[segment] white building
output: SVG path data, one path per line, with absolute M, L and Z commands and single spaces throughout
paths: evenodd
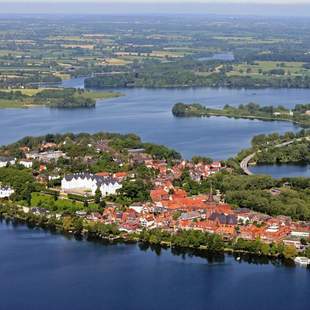
M 0 198 L 9 198 L 14 192 L 14 190 L 8 186 L 0 186 Z
M 25 167 L 26 168 L 32 168 L 33 163 L 32 162 L 31 160 L 23 159 L 22 158 L 19 162 L 19 164 Z
M 14 158 L 4 157 L 0 157 L 0 168 L 3 167 L 5 167 L 10 164 L 10 165 L 14 165 L 16 161 Z
M 111 195 L 112 194 L 116 194 L 116 191 L 122 187 L 122 186 L 117 180 L 110 177 L 105 177 L 99 176 L 89 173 L 77 173 L 75 174 L 67 175 L 63 178 L 61 183 L 61 187 L 63 191 L 78 190 L 89 190 L 94 195 L 98 187 L 99 188 L 103 196 Z
M 66 154 L 61 151 L 48 151 L 44 152 L 35 152 L 27 153 L 26 155 L 27 159 L 36 159 L 43 162 L 48 162 L 52 160 L 57 160 L 61 158 L 61 157 L 65 158 L 66 156 Z
M 129 205 L 129 209 L 133 209 L 134 211 L 138 213 L 142 213 L 142 212 L 144 208 L 144 207 L 143 205 L 135 204 L 130 206 Z

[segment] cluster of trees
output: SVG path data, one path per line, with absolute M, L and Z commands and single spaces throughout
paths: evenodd
M 309 197 L 310 193 L 309 190 L 300 191 L 290 190 L 282 190 L 280 195 L 276 196 L 270 195 L 272 194 L 268 192 L 263 190 L 247 190 L 227 191 L 225 197 L 226 201 L 237 206 L 242 207 L 249 208 L 256 211 L 269 214 L 273 216 L 278 215 L 285 215 L 290 216 L 294 219 L 305 220 L 310 220 L 310 202 Z
M 134 149 L 141 148 L 145 150 L 145 152 L 153 156 L 158 159 L 174 160 L 182 158 L 180 154 L 174 150 L 166 147 L 166 146 L 142 142 L 140 137 L 134 134 L 119 134 L 99 132 L 95 134 L 82 133 L 76 134 L 71 133 L 61 134 L 49 134 L 42 136 L 34 137 L 28 136 L 23 138 L 15 143 L 0 147 L 0 153 L 7 153 L 18 158 L 22 156 L 20 149 L 20 147 L 25 146 L 29 147 L 31 149 L 37 149 L 44 143 L 48 142 L 57 144 L 61 144 L 60 148 L 70 157 L 82 157 L 88 155 L 96 155 L 96 151 L 93 147 L 89 147 L 89 145 L 95 145 L 98 141 L 103 140 L 107 141 L 109 147 L 116 152 L 121 153 L 127 156 L 127 149 Z M 108 162 L 111 163 L 111 157 L 108 158 L 103 155 L 103 165 Z
M 168 161 L 178 160 L 181 159 L 181 154 L 173 149 L 167 147 L 163 145 L 160 145 L 148 143 L 143 143 L 143 147 L 148 154 L 152 155 L 155 159 L 160 159 L 158 160 L 164 159 Z
M 22 212 L 19 208 L 12 204 L 7 204 L 5 205 L 0 205 L 0 218 L 3 216 L 13 219 L 15 218 L 26 223 L 31 227 L 37 227 L 37 226 L 54 231 L 58 231 L 64 233 L 72 233 L 76 236 L 82 236 L 84 233 L 84 231 L 88 231 L 89 238 L 98 237 L 107 237 L 111 235 L 117 236 L 119 232 L 116 225 L 112 224 L 108 224 L 96 223 L 86 221 L 82 218 L 68 213 L 63 217 L 57 218 L 52 213 L 47 217 L 45 214 L 39 215 L 30 212 L 26 214 Z
M 271 256 L 280 255 L 287 259 L 291 259 L 295 257 L 297 255 L 297 251 L 295 247 L 293 246 L 287 246 L 282 243 L 277 244 L 273 243 L 269 244 L 261 242 L 259 239 L 251 241 L 238 238 L 235 242 L 231 243 L 234 250 L 239 251 L 244 251 L 257 254 L 262 254 L 266 256 Z
M 7 185 L 14 189 L 14 194 L 10 197 L 14 201 L 26 201 L 30 206 L 31 200 L 31 193 L 42 188 L 35 181 L 32 175 L 28 170 L 15 168 L 16 167 L 7 167 L 3 168 L 0 168 L 0 184 Z
M 304 113 L 308 111 L 310 111 L 310 104 L 297 104 L 294 109 L 294 111 L 302 113 Z
M 172 110 L 172 114 L 177 117 L 182 117 L 201 116 L 207 116 L 207 111 L 206 107 L 202 106 L 202 105 L 197 103 L 189 104 L 180 103 L 176 103 L 173 107 Z
M 310 141 L 304 140 L 305 141 L 296 142 L 287 146 L 281 148 L 269 147 L 271 148 L 266 148 L 257 153 L 254 159 L 257 163 L 262 164 L 272 164 L 281 163 L 279 164 L 288 163 L 310 163 Z
M 224 250 L 224 241 L 219 235 L 207 233 L 195 230 L 182 230 L 174 234 L 158 229 L 151 230 L 144 230 L 140 233 L 139 238 L 141 241 L 146 242 L 152 244 L 164 244 L 166 243 L 176 247 L 185 248 L 198 248 L 203 247 L 209 251 L 218 251 L 220 252 Z
M 38 105 L 46 105 L 50 107 L 59 108 L 73 108 L 94 107 L 97 101 L 91 97 L 91 95 L 83 90 L 78 90 L 71 88 L 66 88 L 64 89 L 45 89 L 38 92 L 36 94 L 30 95 L 23 94 L 21 91 L 0 92 L 1 99 L 3 99 L 14 102 L 21 102 L 29 104 Z
M 267 176 L 236 176 L 219 174 L 214 176 L 212 179 L 218 189 L 225 194 L 225 198 L 227 202 L 237 206 L 251 209 L 256 211 L 273 215 L 288 215 L 295 219 L 306 220 L 310 220 L 310 199 L 309 190 L 310 180 L 306 178 L 294 178 L 277 180 Z M 280 195 L 272 195 L 269 190 L 273 188 L 282 188 Z M 291 185 L 288 188 L 283 186 L 288 183 Z
M 3 100 L 18 100 L 29 97 L 25 95 L 20 91 L 0 91 L 0 98 Z
M 43 90 L 36 94 L 37 95 L 32 96 L 34 100 L 34 104 L 42 104 L 42 103 L 51 107 L 58 108 L 84 108 L 95 107 L 96 101 L 93 99 L 86 96 L 84 90 L 69 88 L 65 88 L 63 89 L 47 89 Z
M 298 132 L 294 133 L 295 132 L 287 132 L 282 135 L 281 135 L 277 133 L 266 134 L 268 135 L 263 134 L 257 135 L 252 138 L 251 143 L 251 144 L 253 148 L 270 147 L 270 146 L 280 144 L 280 143 L 290 141 L 294 139 L 297 139 L 306 137 L 310 135 L 310 130 L 307 130 L 303 129 Z
M 124 206 L 128 206 L 134 202 L 145 202 L 150 200 L 150 191 L 153 187 L 152 183 L 148 181 L 141 178 L 136 178 L 135 180 L 131 180 L 125 181 L 122 184 L 122 188 L 118 190 L 118 194 L 109 198 L 112 199 L 112 200 Z
M 273 69 L 269 71 L 269 75 L 264 75 L 254 76 L 250 74 L 240 75 L 226 74 L 229 70 L 230 64 L 226 65 L 227 61 L 217 61 L 214 63 L 209 61 L 203 62 L 193 58 L 187 57 L 175 60 L 169 62 L 147 61 L 132 65 L 127 65 L 127 69 L 126 73 L 116 72 L 88 78 L 85 81 L 85 88 L 138 87 L 148 87 L 152 88 L 171 87 L 192 87 L 196 86 L 217 87 L 240 88 L 310 88 L 310 75 L 285 75 L 285 71 L 281 68 Z M 224 65 L 225 70 L 214 70 L 215 64 L 220 65 Z
M 245 105 L 242 104 L 237 107 L 226 105 L 221 109 L 216 109 L 208 108 L 197 103 L 190 104 L 178 103 L 173 106 L 172 111 L 173 115 L 177 117 L 192 117 L 211 116 L 213 115 L 217 116 L 221 116 L 241 118 L 254 118 L 268 120 L 285 120 L 295 122 L 299 124 L 304 127 L 310 127 L 310 116 L 304 113 L 307 111 L 308 105 L 297 105 L 293 110 L 293 114 L 290 113 L 290 110 L 282 106 L 261 106 L 255 103 L 249 103 Z

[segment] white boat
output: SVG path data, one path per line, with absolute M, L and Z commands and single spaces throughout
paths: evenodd
M 299 256 L 294 259 L 295 263 L 303 266 L 306 266 L 310 264 L 310 259 L 306 257 L 303 257 Z

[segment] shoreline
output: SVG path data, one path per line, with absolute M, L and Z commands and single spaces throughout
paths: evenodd
M 103 92 L 88 90 L 88 92 L 94 94 L 87 97 L 91 98 L 89 99 L 95 100 L 95 104 L 92 106 L 87 107 L 83 106 L 78 106 L 60 107 L 47 104 L 43 103 L 44 104 L 35 104 L 31 103 L 25 104 L 20 104 L 16 102 L 12 102 L 12 105 L 8 102 L 3 103 L 2 104 L 0 100 L 0 110 L 5 109 L 27 109 L 40 108 L 61 109 L 68 109 L 66 110 L 75 109 L 86 109 L 95 108 L 98 103 L 98 101 L 104 101 L 112 99 L 115 99 L 126 95 L 120 92 L 108 91 Z
M 179 118 L 198 118 L 219 117 L 223 117 L 236 119 L 240 119 L 257 120 L 269 122 L 278 122 L 276 121 L 283 122 L 291 123 L 295 125 L 296 125 L 301 128 L 309 128 L 310 126 L 298 121 L 290 120 L 292 119 L 265 117 L 261 116 L 247 115 L 232 115 L 219 112 L 220 113 L 212 112 L 206 112 L 205 114 L 197 115 L 186 115 L 182 116 L 174 115 L 174 117 Z
M 8 224 L 17 225 L 26 225 L 28 229 L 32 229 L 36 228 L 41 229 L 50 233 L 55 233 L 65 237 L 68 236 L 73 237 L 78 240 L 84 240 L 88 242 L 104 242 L 109 245 L 114 245 L 119 243 L 124 244 L 131 244 L 146 245 L 149 247 L 155 247 L 158 249 L 169 249 L 179 251 L 184 254 L 190 254 L 199 257 L 204 257 L 210 255 L 224 255 L 226 254 L 235 256 L 237 261 L 242 260 L 242 256 L 247 256 L 252 259 L 268 259 L 268 264 L 272 262 L 278 262 L 287 264 L 291 266 L 298 267 L 294 262 L 295 257 L 288 258 L 279 253 L 271 254 L 256 253 L 246 250 L 237 249 L 227 246 L 227 243 L 222 249 L 216 250 L 209 250 L 207 246 L 201 244 L 199 247 L 189 246 L 178 246 L 170 242 L 161 240 L 160 242 L 151 242 L 142 239 L 140 235 L 137 236 L 136 232 L 132 233 L 125 233 L 104 235 L 104 234 L 98 232 L 91 232 L 84 229 L 80 232 L 72 230 L 66 231 L 58 225 L 54 227 L 44 224 L 42 217 L 38 216 L 31 212 L 25 213 L 15 206 L 17 208 L 26 216 L 26 218 L 16 213 L 7 214 L 1 210 L 4 205 L 0 205 L 0 223 L 4 222 Z M 32 217 L 30 221 L 27 217 L 28 213 Z M 77 216 L 71 218 L 79 219 Z

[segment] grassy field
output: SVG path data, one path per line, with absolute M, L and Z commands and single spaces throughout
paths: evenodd
M 84 207 L 83 203 L 78 201 L 69 200 L 69 199 L 59 199 L 55 201 L 53 196 L 45 194 L 39 193 L 32 193 L 31 206 L 34 207 L 42 207 L 52 211 L 69 211 L 73 212 L 78 211 L 82 211 L 97 210 L 98 206 L 94 203 L 90 203 L 88 207 Z
M 82 96 L 86 98 L 89 98 L 97 100 L 108 99 L 119 97 L 123 95 L 123 94 L 116 92 L 110 92 L 92 91 L 87 91 L 83 93 Z
M 227 43 L 234 44 L 244 44 L 242 45 L 250 44 L 254 44 L 252 43 L 259 44 L 271 44 L 280 43 L 286 41 L 283 39 L 277 38 L 265 39 L 263 40 L 248 36 L 215 36 L 214 39 L 219 40 L 226 41 Z
M 285 71 L 285 75 L 297 75 L 306 74 L 310 75 L 310 70 L 303 68 L 304 62 L 286 62 L 264 61 L 257 61 L 253 64 L 241 64 L 233 65 L 233 70 L 227 73 L 229 75 L 248 75 L 257 76 L 261 75 L 268 74 L 270 70 L 278 69 L 282 69 Z

